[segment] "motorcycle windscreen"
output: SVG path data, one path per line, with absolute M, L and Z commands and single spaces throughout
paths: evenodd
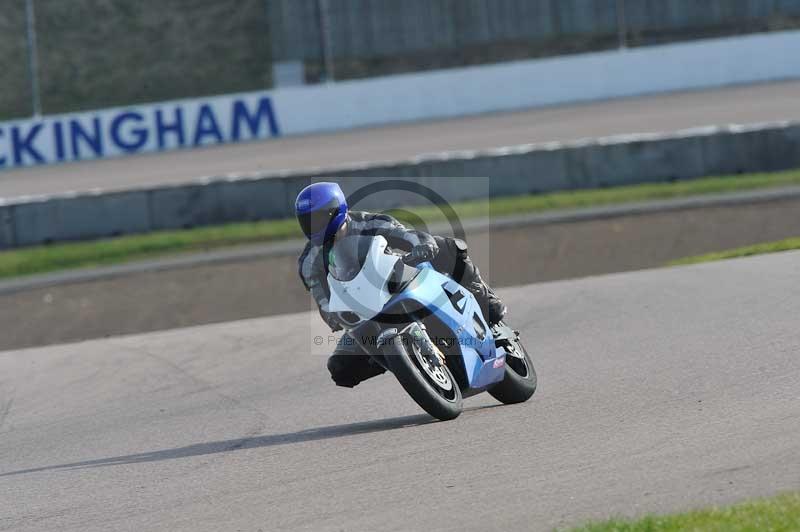
M 401 258 L 396 255 L 386 253 L 387 243 L 386 239 L 380 236 L 349 236 L 335 240 L 328 257 L 328 282 L 330 290 L 329 310 L 333 312 L 353 312 L 363 319 L 369 319 L 380 313 L 392 296 L 388 288 L 388 284 L 397 263 Z

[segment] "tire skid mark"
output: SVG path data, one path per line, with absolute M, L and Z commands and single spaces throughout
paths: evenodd
M 4 401 L 0 401 L 0 429 L 1 431 L 14 403 L 14 398 L 13 396 L 8 399 Z
M 126 345 L 117 345 L 118 348 L 144 355 L 163 365 L 167 366 L 191 382 L 197 387 L 196 392 L 211 392 L 221 399 L 225 403 L 234 408 L 238 408 L 249 412 L 257 416 L 259 423 L 259 427 L 253 431 L 256 432 L 265 426 L 268 426 L 267 417 L 263 412 L 240 400 L 230 395 L 224 393 L 217 390 L 217 387 L 198 377 L 192 374 L 181 366 L 166 358 L 142 348 Z

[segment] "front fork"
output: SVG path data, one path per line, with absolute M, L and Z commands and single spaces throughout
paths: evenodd
M 384 330 L 378 337 L 377 344 L 379 348 L 392 341 L 405 341 L 406 338 L 415 345 L 423 357 L 429 360 L 434 367 L 440 367 L 446 364 L 445 356 L 440 349 L 431 339 L 424 324 L 417 322 L 412 322 L 399 330 L 394 328 Z
M 495 346 L 500 347 L 508 346 L 511 349 L 504 349 L 508 355 L 518 358 L 522 358 L 524 355 L 518 352 L 518 350 L 514 344 L 519 342 L 519 337 L 520 333 L 502 322 L 492 328 L 492 332 L 495 340 Z

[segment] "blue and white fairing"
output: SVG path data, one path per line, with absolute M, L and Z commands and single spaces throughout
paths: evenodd
M 353 312 L 363 320 L 370 320 L 381 314 L 395 314 L 401 307 L 424 308 L 450 331 L 447 337 L 455 339 L 458 343 L 463 362 L 469 390 L 482 389 L 504 379 L 505 351 L 496 348 L 494 338 L 474 296 L 468 291 L 449 277 L 436 271 L 429 263 L 419 264 L 420 273 L 400 292 L 393 295 L 389 289 L 389 279 L 401 259 L 398 255 L 386 252 L 387 242 L 383 237 L 378 236 L 358 241 L 352 240 L 341 246 L 334 245 L 332 265 L 329 269 L 328 282 L 331 292 L 329 310 L 333 312 Z
M 328 272 L 328 283 L 330 290 L 329 311 L 334 312 L 353 312 L 363 320 L 369 320 L 381 313 L 392 297 L 389 288 L 389 280 L 397 264 L 402 259 L 397 255 L 386 252 L 388 244 L 384 237 L 349 236 L 339 240 L 332 248 L 326 265 Z
M 504 378 L 505 352 L 496 348 L 494 338 L 475 298 L 470 292 L 450 278 L 438 272 L 427 262 L 419 266 L 422 270 L 417 278 L 402 292 L 394 296 L 386 305 L 387 310 L 404 301 L 415 302 L 427 309 L 452 332 L 453 336 L 459 344 L 468 383 L 471 389 L 483 388 L 500 381 Z

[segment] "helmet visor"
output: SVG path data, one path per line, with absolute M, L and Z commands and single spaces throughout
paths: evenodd
M 301 228 L 305 235 L 309 238 L 313 235 L 317 234 L 326 230 L 331 221 L 337 214 L 339 210 L 339 203 L 336 199 L 332 199 L 322 207 L 309 213 L 298 215 L 298 220 L 300 224 Z

